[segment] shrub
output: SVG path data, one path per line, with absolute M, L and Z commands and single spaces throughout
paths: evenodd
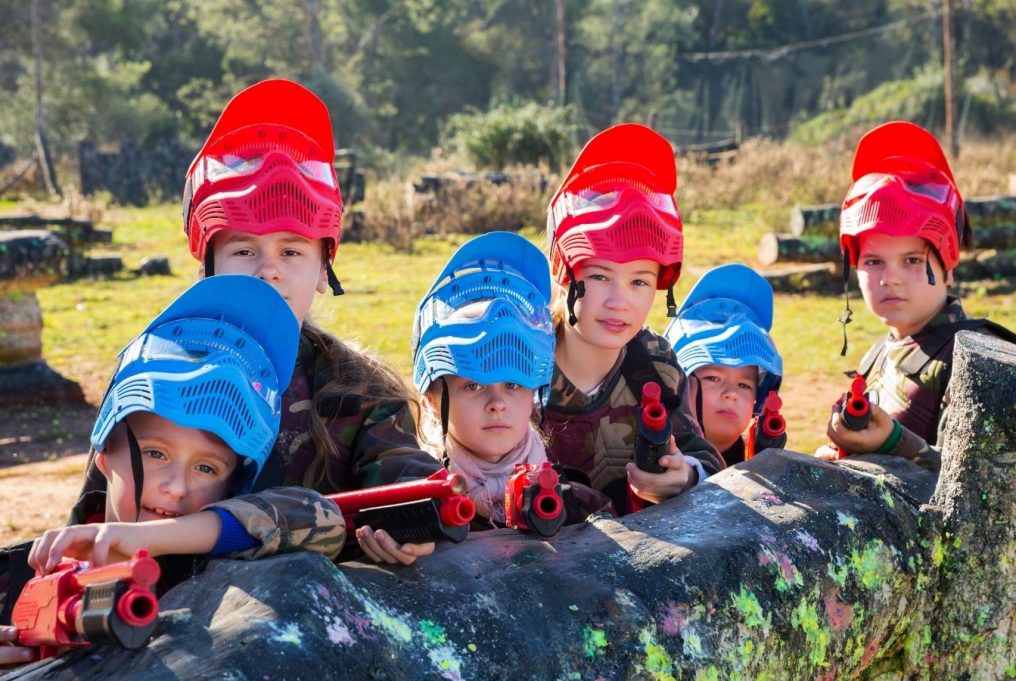
M 513 165 L 546 165 L 557 168 L 572 157 L 575 128 L 573 109 L 566 107 L 551 107 L 528 103 L 520 106 L 503 105 L 486 112 L 471 112 L 456 114 L 450 117 L 442 133 L 442 146 L 467 157 L 478 168 L 501 170 Z

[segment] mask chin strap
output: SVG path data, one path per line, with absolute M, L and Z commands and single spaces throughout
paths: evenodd
M 131 464 L 134 487 L 134 498 L 136 513 L 134 522 L 139 522 L 141 507 L 141 498 L 144 479 L 144 472 L 141 452 L 139 444 L 130 426 L 125 422 L 127 436 L 131 459 Z
M 702 390 L 702 385 L 700 379 L 693 374 L 690 378 L 696 381 L 697 385 L 696 397 L 695 402 L 696 418 L 702 428 L 704 435 L 703 407 Z
M 207 277 L 214 276 L 214 253 L 210 248 L 206 248 L 206 252 L 204 258 L 204 276 Z
M 540 410 L 540 415 L 539 428 L 542 429 L 545 423 L 546 418 L 545 397 L 544 391 L 547 386 L 540 386 L 537 393 Z
M 843 315 L 836 320 L 841 323 L 843 332 L 843 345 L 841 349 L 840 356 L 845 356 L 848 346 L 846 326 L 852 321 L 852 311 L 849 304 L 849 283 L 850 261 L 850 254 L 849 250 L 844 250 L 843 257 L 843 279 L 844 291 L 845 311 Z
M 570 266 L 566 265 L 567 274 L 569 279 L 569 286 L 566 300 L 568 315 L 568 322 L 570 326 L 575 326 L 578 321 L 574 311 L 574 305 L 576 301 L 584 296 L 585 291 L 584 282 L 576 280 L 574 272 Z
M 330 260 L 326 260 L 325 266 L 326 270 L 328 283 L 334 296 L 344 295 L 344 291 L 338 278 L 335 273 Z
M 671 318 L 676 317 L 677 311 L 674 293 L 674 284 L 671 284 L 667 290 L 667 316 Z
M 930 263 L 931 263 L 932 252 L 930 248 L 929 248 L 926 254 L 926 273 L 929 285 L 933 287 L 936 283 L 936 281 L 933 270 Z
M 450 470 L 450 460 L 447 454 L 447 448 L 446 444 L 448 431 L 450 404 L 449 392 L 445 378 L 441 376 L 441 399 L 440 412 L 442 439 L 442 455 L 441 459 L 443 467 Z

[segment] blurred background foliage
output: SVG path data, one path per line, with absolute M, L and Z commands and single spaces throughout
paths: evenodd
M 906 118 L 937 130 L 943 123 L 941 3 L 927 0 L 586 0 L 217 0 L 0 0 L 0 142 L 23 156 L 34 150 L 35 100 L 30 5 L 38 4 L 46 131 L 55 156 L 72 160 L 80 140 L 113 146 L 129 139 L 146 149 L 165 144 L 196 150 L 227 98 L 243 87 L 271 75 L 296 79 L 313 88 L 332 108 L 338 146 L 354 147 L 380 171 L 394 169 L 408 157 L 460 154 L 478 168 L 500 169 L 513 164 L 540 163 L 556 169 L 591 132 L 625 119 L 650 123 L 679 146 L 754 135 L 819 144 L 888 118 Z M 958 84 L 958 127 L 962 136 L 993 134 L 1016 126 L 1016 0 L 952 0 Z

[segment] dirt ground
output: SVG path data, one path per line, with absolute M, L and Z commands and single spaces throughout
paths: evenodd
M 0 409 L 0 546 L 36 536 L 43 531 L 64 524 L 80 488 L 87 457 L 89 436 L 96 414 L 94 405 L 77 405 L 6 407 Z

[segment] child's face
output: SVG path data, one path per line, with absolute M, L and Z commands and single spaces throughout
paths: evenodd
M 514 383 L 504 382 L 484 385 L 456 376 L 446 376 L 449 399 L 449 416 L 448 433 L 479 458 L 487 462 L 496 463 L 520 443 L 528 434 L 533 406 L 533 391 Z M 439 414 L 441 395 L 440 383 L 436 383 L 427 393 L 425 398 L 430 408 Z
M 758 368 L 754 366 L 732 367 L 717 365 L 707 365 L 696 370 L 690 384 L 691 403 L 696 406 L 699 393 L 702 407 L 701 424 L 707 439 L 721 452 L 729 448 L 746 430 L 751 420 L 758 385 Z
M 206 505 L 223 499 L 227 496 L 232 473 L 238 462 L 236 454 L 218 437 L 203 430 L 182 427 L 152 413 L 136 412 L 127 418 L 140 447 L 144 473 L 142 488 L 140 521 L 163 519 L 194 513 Z M 98 455 L 96 463 L 108 480 L 107 491 L 106 522 L 135 522 L 134 481 L 126 428 L 120 423 L 107 441 L 105 450 Z
M 589 344 L 604 349 L 620 350 L 640 331 L 646 321 L 656 293 L 659 264 L 649 259 L 642 259 L 624 263 L 619 263 L 598 259 L 588 259 L 581 264 L 575 276 L 584 283 L 584 295 L 576 301 L 574 308 L 578 321 L 573 329 Z
M 269 283 L 286 299 L 298 320 L 302 323 L 313 302 L 315 292 L 325 292 L 327 285 L 327 274 L 325 269 L 323 248 L 320 240 L 308 240 L 291 232 L 276 232 L 263 235 L 254 235 L 227 229 L 215 234 L 212 245 L 214 252 L 214 273 L 219 274 L 245 274 L 255 276 Z
M 918 332 L 940 312 L 945 304 L 947 288 L 952 282 L 952 274 L 946 275 L 927 242 L 918 237 L 895 237 L 874 233 L 865 233 L 860 236 L 859 253 L 857 268 L 860 288 L 866 304 L 875 316 L 891 329 L 896 338 L 902 338 Z M 929 284 L 926 270 L 929 259 L 935 279 L 935 285 Z

